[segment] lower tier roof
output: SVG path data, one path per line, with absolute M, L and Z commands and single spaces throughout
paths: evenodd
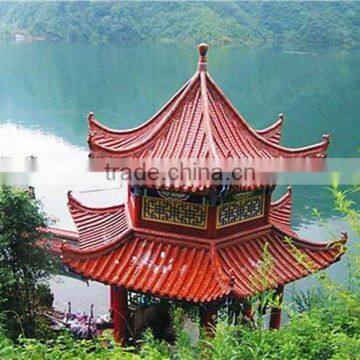
M 129 290 L 145 293 L 158 297 L 195 302 L 208 302 L 220 300 L 230 295 L 240 298 L 245 298 L 268 288 L 273 288 L 296 280 L 327 267 L 338 260 L 344 252 L 344 247 L 347 237 L 345 233 L 339 241 L 320 244 L 300 239 L 290 228 L 291 200 L 290 190 L 283 198 L 272 204 L 269 220 L 269 224 L 257 229 L 228 236 L 218 239 L 198 239 L 194 237 L 134 227 L 126 219 L 127 207 L 123 206 L 100 209 L 93 209 L 82 205 L 70 196 L 69 207 L 79 231 L 79 237 L 77 247 L 72 243 L 62 245 L 62 261 L 73 271 L 87 278 L 110 285 L 123 286 Z M 118 221 L 112 222 L 114 218 L 121 219 L 121 227 Z M 110 240 L 101 242 L 100 238 Z
M 216 245 L 210 243 L 197 246 L 181 243 L 170 234 L 156 234 L 145 231 L 134 231 L 129 234 L 116 245 L 97 251 L 92 250 L 84 251 L 64 247 L 62 261 L 73 271 L 87 278 L 110 285 L 123 286 L 128 289 L 167 298 L 195 302 L 207 302 L 214 301 L 231 294 L 240 298 L 245 298 L 268 288 L 273 288 L 294 281 L 326 267 L 338 260 L 343 252 L 343 242 L 334 243 L 329 246 L 312 244 L 299 239 L 292 239 L 274 226 L 270 225 L 252 233 L 244 234 L 225 239 L 223 244 Z M 270 268 L 263 268 L 266 262 Z

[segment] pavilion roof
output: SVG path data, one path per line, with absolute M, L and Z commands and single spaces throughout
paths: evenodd
M 263 130 L 256 130 L 252 128 L 235 108 L 214 81 L 207 70 L 207 45 L 203 44 L 199 46 L 200 57 L 198 69 L 194 75 L 173 97 L 163 108 L 149 120 L 136 128 L 129 130 L 113 130 L 103 125 L 96 119 L 93 113 L 89 113 L 89 134 L 88 141 L 92 157 L 170 158 L 267 158 L 282 157 L 286 158 L 323 157 L 329 144 L 329 135 L 324 135 L 322 141 L 314 145 L 292 149 L 279 145 L 283 120 L 282 113 L 274 124 Z
M 271 205 L 269 224 L 257 229 L 215 239 L 209 239 L 133 227 L 127 213 L 126 205 L 104 208 L 91 208 L 83 205 L 69 194 L 69 208 L 79 233 L 78 244 L 62 244 L 62 261 L 73 271 L 87 278 L 110 285 L 123 286 L 130 290 L 168 298 L 196 302 L 206 302 L 219 300 L 229 295 L 244 298 L 263 290 L 288 283 L 325 268 L 338 260 L 344 252 L 344 247 L 347 237 L 345 232 L 340 240 L 330 243 L 314 243 L 300 238 L 290 229 L 291 203 L 291 190 L 280 199 Z M 262 262 L 266 254 L 271 257 L 271 270 L 268 274 L 266 286 L 262 280 L 263 273 Z

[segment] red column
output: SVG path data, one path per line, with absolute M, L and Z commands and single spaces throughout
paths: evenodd
M 200 311 L 200 326 L 204 328 L 206 332 L 207 335 L 213 335 L 214 333 L 214 329 L 216 325 L 217 310 L 214 306 L 214 308 L 201 308 Z
M 119 287 L 111 286 L 111 299 L 110 301 L 114 327 L 114 340 L 122 345 L 125 345 L 127 337 L 126 338 L 127 330 L 127 290 L 123 287 Z
M 128 194 L 128 202 L 130 214 L 134 227 L 139 227 L 141 224 L 142 200 L 142 195 L 139 194 L 136 189 L 133 189 L 134 193 L 131 193 L 130 189 L 129 187 Z
M 281 309 L 280 307 L 282 303 L 283 297 L 284 286 L 280 286 L 276 289 L 275 294 L 275 296 L 278 297 L 279 303 L 279 307 L 272 307 L 271 309 L 269 325 L 269 329 L 279 329 L 281 324 Z

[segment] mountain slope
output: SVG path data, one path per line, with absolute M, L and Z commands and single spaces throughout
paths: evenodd
M 31 2 L 30 3 L 4 2 L 0 3 L 0 32 L 3 38 L 11 38 L 15 29 L 22 29 L 33 35 L 44 36 L 51 41 L 92 42 L 127 42 L 150 41 L 196 43 L 200 41 L 208 41 L 212 43 L 254 46 L 269 45 L 301 50 L 312 48 L 360 48 L 360 2 L 354 2 L 225 2 L 104 2 Z

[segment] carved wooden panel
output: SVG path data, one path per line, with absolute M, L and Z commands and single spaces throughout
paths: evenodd
M 201 229 L 205 229 L 207 225 L 207 207 L 204 205 L 197 204 L 181 201 L 145 196 L 144 195 L 142 205 L 142 218 L 145 220 L 184 226 L 197 228 Z
M 221 228 L 258 218 L 262 217 L 264 214 L 264 209 L 265 197 L 263 191 L 259 192 L 250 192 L 240 193 L 232 196 L 232 201 L 226 202 L 218 206 L 217 211 L 217 222 L 216 227 Z

